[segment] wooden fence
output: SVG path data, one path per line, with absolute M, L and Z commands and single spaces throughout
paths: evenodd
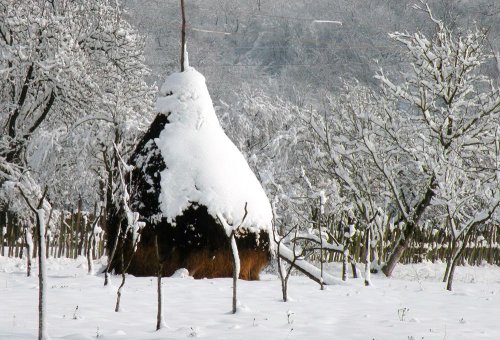
M 62 257 L 71 258 L 86 254 L 92 234 L 92 224 L 95 215 L 83 212 L 79 210 L 72 212 L 54 213 L 47 234 L 47 256 L 58 258 Z M 428 228 L 419 228 L 416 232 L 401 260 L 402 263 L 416 263 L 424 261 L 446 261 L 452 240 L 451 235 L 445 230 L 439 230 Z M 479 265 L 486 262 L 492 264 L 500 265 L 500 228 L 496 226 L 491 226 L 473 234 L 463 257 L 462 264 L 466 262 L 471 265 Z M 25 250 L 26 243 L 23 224 L 16 220 L 14 216 L 6 212 L 0 212 L 0 256 L 22 257 Z M 372 243 L 372 260 L 375 256 L 382 262 L 400 235 L 400 229 L 387 229 L 376 236 L 377 240 Z M 357 263 L 365 262 L 365 235 L 361 229 L 353 236 L 349 251 Z M 93 258 L 99 258 L 105 254 L 105 240 L 103 228 L 95 230 L 95 246 L 91 247 Z M 342 254 L 332 253 L 327 256 L 327 261 L 342 262 Z M 337 230 L 330 230 L 336 239 L 341 240 L 344 232 Z M 36 237 L 34 239 L 33 254 L 37 253 Z
M 410 242 L 408 249 L 404 253 L 400 262 L 406 264 L 427 261 L 433 262 L 440 261 L 445 262 L 450 252 L 450 247 L 452 243 L 452 236 L 446 229 L 418 228 Z M 460 264 L 479 265 L 486 263 L 500 265 L 500 227 L 496 226 L 489 226 L 483 230 L 474 232 L 469 241 Z M 378 234 L 372 242 L 371 259 L 377 258 L 380 264 L 391 251 L 396 241 L 400 236 L 401 230 L 396 228 L 392 230 L 386 228 L 383 232 Z M 353 237 L 349 251 L 356 262 L 364 262 L 366 257 L 365 243 L 366 243 L 364 230 L 359 230 Z M 342 254 L 335 253 L 328 256 L 328 261 L 338 262 L 342 262 Z M 331 230 L 336 240 L 341 240 L 343 236 L 341 231 Z
M 80 212 L 58 212 L 53 214 L 46 233 L 47 251 L 47 257 L 62 258 L 60 257 L 75 258 L 79 256 L 85 256 L 91 242 L 92 258 L 99 258 L 103 256 L 105 252 L 104 233 L 101 227 L 93 228 L 94 215 Z M 11 214 L 7 212 L 0 212 L 0 255 L 10 257 L 23 257 L 27 242 L 25 232 L 26 227 L 31 228 L 33 224 L 29 222 L 20 222 Z M 32 254 L 37 254 L 38 248 L 36 237 L 33 237 L 33 250 Z M 35 236 L 35 230 L 30 231 Z M 94 234 L 95 238 L 89 237 Z

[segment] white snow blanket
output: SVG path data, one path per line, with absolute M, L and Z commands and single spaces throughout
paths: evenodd
M 447 292 L 441 280 L 446 265 L 442 263 L 423 263 L 397 266 L 392 278 L 388 279 L 379 274 L 372 275 L 373 286 L 365 288 L 363 278 L 349 280 L 350 284 L 321 290 L 316 283 L 301 275 L 292 275 L 289 282 L 290 301 L 285 303 L 281 299 L 281 284 L 277 275 L 263 274 L 260 282 L 242 280 L 238 282 L 240 304 L 237 314 L 231 314 L 232 278 L 197 280 L 182 276 L 163 278 L 165 298 L 164 311 L 167 327 L 155 333 L 157 307 L 156 283 L 152 283 L 150 277 L 128 276 L 121 300 L 122 312 L 114 312 L 117 286 L 121 277 L 111 277 L 111 285 L 104 287 L 102 276 L 87 275 L 87 261 L 83 256 L 75 260 L 47 258 L 47 289 L 48 297 L 47 320 L 48 332 L 52 339 L 124 340 L 129 339 L 188 339 L 193 338 L 227 340 L 286 339 L 406 340 L 410 339 L 421 340 L 500 340 L 499 314 L 500 298 L 500 267 L 491 265 L 458 267 L 456 272 L 454 292 Z M 0 339 L 30 340 L 36 338 L 38 323 L 38 278 L 36 274 L 26 278 L 26 259 L 0 257 Z M 327 265 L 327 271 L 340 277 L 341 262 Z M 103 259 L 94 261 L 95 268 L 100 268 L 107 262 Z M 37 273 L 37 261 L 33 260 L 33 273 Z
M 248 214 L 242 225 L 253 232 L 264 230 L 271 234 L 272 211 L 269 201 L 261 185 L 248 165 L 244 157 L 224 132 L 219 123 L 206 85 L 204 76 L 191 67 L 187 67 L 186 71 L 168 76 L 160 91 L 156 106 L 157 112 L 168 115 L 169 122 L 155 141 L 159 148 L 167 168 L 161 174 L 160 208 L 164 217 L 171 223 L 193 203 L 198 203 L 207 207 L 209 214 L 215 218 L 219 214 L 225 219 L 231 228 L 239 227 L 243 218 L 246 203 Z

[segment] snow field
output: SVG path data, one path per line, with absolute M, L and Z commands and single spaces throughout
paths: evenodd
M 181 339 L 188 337 L 198 337 L 208 339 L 488 339 L 500 339 L 500 268 L 495 266 L 471 267 L 458 267 L 454 292 L 447 292 L 439 279 L 445 267 L 441 264 L 426 264 L 399 266 L 393 279 L 387 279 L 379 275 L 373 275 L 374 287 L 364 287 L 362 279 L 350 280 L 347 286 L 329 286 L 322 292 L 316 283 L 302 276 L 294 276 L 290 279 L 289 292 L 292 301 L 285 303 L 281 301 L 280 281 L 275 274 L 264 274 L 259 282 L 239 281 L 239 312 L 235 315 L 231 314 L 232 283 L 230 278 L 197 280 L 179 277 L 163 279 L 165 328 L 155 333 L 156 311 L 156 278 L 137 278 L 128 276 L 121 302 L 122 312 L 114 313 L 118 277 L 112 277 L 111 286 L 103 287 L 103 276 L 86 275 L 86 258 L 75 259 L 48 259 L 47 305 L 47 320 L 48 332 L 53 339 Z M 25 260 L 0 257 L 0 339 L 34 339 L 37 333 L 37 269 L 35 264 L 32 278 L 25 277 Z M 339 276 L 340 266 L 336 264 L 329 267 L 329 272 Z M 104 260 L 97 260 L 94 265 L 99 268 Z

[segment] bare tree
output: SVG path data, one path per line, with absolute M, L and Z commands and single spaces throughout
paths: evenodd
M 380 121 L 378 125 L 386 134 L 385 140 L 392 140 L 391 144 L 407 155 L 407 170 L 413 172 L 415 179 L 420 178 L 421 187 L 419 191 L 413 190 L 401 180 L 404 174 L 398 171 L 398 167 L 387 162 L 388 152 L 371 141 L 369 147 L 374 163 L 391 188 L 392 198 L 399 211 L 399 219 L 405 226 L 402 234 L 383 269 L 384 273 L 389 276 L 400 259 L 425 211 L 432 205 L 441 204 L 452 208 L 465 199 L 471 203 L 477 200 L 479 192 L 472 193 L 473 183 L 480 180 L 483 193 L 496 186 L 494 173 L 499 169 L 494 156 L 496 127 L 500 113 L 500 96 L 491 79 L 481 73 L 481 66 L 489 57 L 483 52 L 486 41 L 486 31 L 479 28 L 456 33 L 435 17 L 426 2 L 414 7 L 424 13 L 437 30 L 430 38 L 420 32 L 414 34 L 398 33 L 390 34 L 391 38 L 403 45 L 407 51 L 412 65 L 411 72 L 406 74 L 404 83 L 397 85 L 382 72 L 376 76 L 382 83 L 385 98 L 408 106 L 408 114 L 394 107 L 383 112 L 388 122 L 400 121 L 400 131 L 387 129 L 390 124 Z M 402 130 L 407 135 L 419 135 L 413 140 L 401 135 Z
M 297 236 L 299 229 L 297 225 L 293 228 L 289 228 L 285 235 L 281 236 L 277 233 L 274 217 L 272 226 L 274 242 L 277 244 L 278 253 L 277 257 L 278 273 L 280 278 L 282 290 L 282 297 L 284 302 L 288 302 L 288 282 L 291 275 L 292 270 L 296 261 L 303 256 L 303 252 L 297 252 L 297 247 L 296 247 L 298 240 Z M 279 250 L 283 245 L 282 243 L 289 237 L 293 232 L 295 235 L 292 247 L 293 257 L 288 267 L 286 267 L 281 256 L 279 256 Z
M 217 218 L 219 222 L 224 229 L 229 241 L 231 251 L 233 271 L 233 289 L 232 308 L 232 312 L 234 315 L 237 311 L 237 282 L 239 277 L 240 269 L 240 260 L 237 246 L 236 241 L 236 233 L 243 224 L 248 214 L 247 203 L 245 203 L 244 210 L 244 214 L 241 221 L 238 226 L 235 227 L 229 224 L 225 218 L 221 214 L 217 214 Z
M 473 233 L 478 227 L 483 225 L 491 220 L 497 209 L 500 205 L 500 198 L 499 189 L 496 187 L 496 192 L 492 198 L 492 202 L 484 210 L 476 212 L 465 221 L 461 221 L 460 217 L 458 216 L 451 218 L 451 222 L 450 227 L 454 246 L 450 248 L 450 253 L 446 271 L 444 278 L 447 282 L 446 289 L 450 291 L 452 290 L 455 269 L 469 242 Z M 460 239 L 461 243 L 456 241 Z
M 132 181 L 132 173 L 133 167 L 128 165 L 127 164 L 120 155 L 118 147 L 114 144 L 114 149 L 116 154 L 116 158 L 120 160 L 120 164 L 118 167 L 120 178 L 120 191 L 116 198 L 119 199 L 120 209 L 118 213 L 121 221 L 125 220 L 127 224 L 125 226 L 119 225 L 119 236 L 121 245 L 120 260 L 120 265 L 122 280 L 117 292 L 117 297 L 115 309 L 115 312 L 119 312 L 120 308 L 121 292 L 126 280 L 126 274 L 131 264 L 140 239 L 140 231 L 145 227 L 145 222 L 139 221 L 140 216 L 139 213 L 132 211 L 129 204 L 130 197 L 127 183 L 131 185 Z M 131 236 L 132 250 L 126 263 L 126 265 L 124 256 L 126 239 L 130 233 Z M 128 173 L 130 176 L 128 183 L 125 178 L 125 177 Z M 110 258 L 108 265 L 111 261 Z

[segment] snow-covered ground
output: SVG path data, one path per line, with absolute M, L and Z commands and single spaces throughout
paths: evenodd
M 378 275 L 372 275 L 373 287 L 364 287 L 362 279 L 350 280 L 348 286 L 330 286 L 322 292 L 318 285 L 303 276 L 293 276 L 290 280 L 290 294 L 292 301 L 285 303 L 281 301 L 281 289 L 279 280 L 275 275 L 264 274 L 260 282 L 241 281 L 238 286 L 241 304 L 237 315 L 231 314 L 231 279 L 215 279 L 195 280 L 188 278 L 167 278 L 163 280 L 165 328 L 156 333 L 156 279 L 128 277 L 121 303 L 122 311 L 115 314 L 114 308 L 119 277 L 113 277 L 111 287 L 103 287 L 103 276 L 87 275 L 86 260 L 82 258 L 76 260 L 62 259 L 48 259 L 48 331 L 53 339 L 92 339 L 96 337 L 110 339 L 179 339 L 190 337 L 213 339 L 463 339 L 500 339 L 500 266 L 458 267 L 453 293 L 446 291 L 440 279 L 445 267 L 441 264 L 399 265 L 392 280 Z M 37 333 L 37 268 L 33 268 L 33 277 L 25 277 L 25 261 L 0 257 L 0 339 L 33 339 Z M 338 276 L 339 268 L 335 265 L 330 272 Z M 95 261 L 97 269 L 103 264 L 99 261 Z

